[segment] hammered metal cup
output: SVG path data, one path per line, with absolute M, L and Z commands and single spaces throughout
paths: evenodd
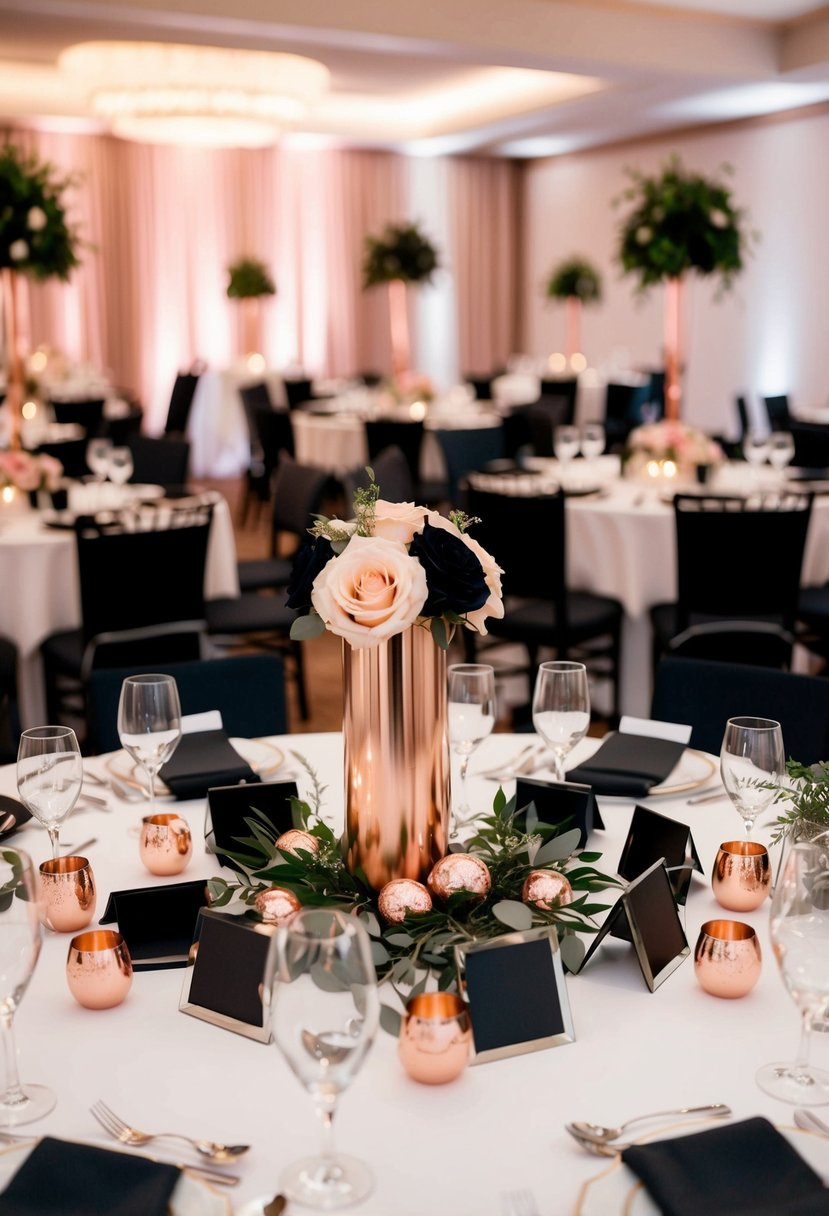
M 745 923 L 718 918 L 703 924 L 695 947 L 694 962 L 696 976 L 703 989 L 711 995 L 726 998 L 739 998 L 750 992 L 758 981 L 761 969 L 761 953 L 755 930 Z
M 412 1079 L 427 1084 L 442 1084 L 456 1079 L 463 1071 L 469 1060 L 471 1042 L 471 1024 L 467 1006 L 461 998 L 453 994 L 430 992 L 414 997 L 407 1004 L 399 1038 L 398 1053 L 405 1070 Z
M 192 855 L 192 838 L 188 824 L 176 813 L 158 813 L 143 818 L 140 840 L 140 855 L 143 863 L 150 873 L 157 875 L 173 875 L 182 872 L 188 864 Z
M 126 997 L 132 984 L 133 970 L 128 948 L 121 934 L 114 931 L 99 929 L 80 934 L 71 940 L 67 957 L 66 972 L 70 992 L 83 1007 L 98 1010 L 112 1008 L 120 1004 Z
M 750 840 L 736 840 L 722 843 L 718 850 L 712 874 L 712 889 L 717 902 L 727 910 L 741 912 L 750 911 L 759 907 L 769 894 L 771 883 L 771 868 L 767 848 L 758 842 Z
M 47 860 L 39 866 L 44 922 L 49 928 L 57 932 L 75 932 L 86 927 L 94 916 L 96 905 L 96 888 L 92 868 L 87 858 L 79 856 L 69 856 Z

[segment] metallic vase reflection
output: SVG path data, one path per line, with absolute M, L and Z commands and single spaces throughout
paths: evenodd
M 759 979 L 761 968 L 761 951 L 754 929 L 745 923 L 718 918 L 703 924 L 695 947 L 694 962 L 696 976 L 703 989 L 711 995 L 726 998 L 739 998 L 751 991 Z
M 431 991 L 412 998 L 407 1004 L 399 1038 L 398 1053 L 404 1068 L 412 1079 L 427 1084 L 440 1084 L 450 1082 L 460 1075 L 468 1063 L 471 1043 L 471 1024 L 467 1005 L 458 995 Z
M 416 626 L 376 647 L 357 649 L 343 643 L 346 831 L 346 861 L 351 872 L 362 870 L 371 886 L 378 890 L 395 877 L 423 881 L 447 849 L 450 792 L 447 717 L 446 657 L 425 628 Z
M 770 892 L 771 870 L 767 848 L 758 842 L 749 840 L 737 840 L 722 843 L 718 850 L 712 874 L 712 889 L 717 902 L 727 910 L 743 912 L 753 910 L 760 906 Z

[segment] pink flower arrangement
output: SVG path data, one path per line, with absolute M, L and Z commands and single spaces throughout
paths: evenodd
M 53 491 L 58 489 L 63 472 L 63 467 L 60 462 L 51 456 L 34 454 L 19 450 L 0 451 L 0 486 L 11 486 L 26 492 L 32 492 L 42 489 Z
M 637 427 L 628 436 L 628 457 L 637 456 L 659 461 L 669 460 L 684 469 L 699 465 L 717 464 L 724 458 L 720 445 L 700 431 L 677 420 L 667 419 Z

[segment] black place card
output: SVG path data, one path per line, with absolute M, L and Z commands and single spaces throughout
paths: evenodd
M 177 799 L 186 800 L 204 797 L 209 788 L 245 782 L 257 783 L 261 780 L 248 763 L 234 748 L 223 729 L 217 729 L 183 734 L 173 755 L 160 771 L 160 776 Z
M 677 911 L 672 885 L 663 861 L 659 860 L 631 883 L 616 903 L 593 940 L 579 968 L 579 973 L 608 935 L 631 942 L 647 985 L 652 992 L 678 967 L 690 951 Z
M 271 1038 L 262 996 L 268 952 L 276 925 L 257 922 L 239 916 L 203 909 L 199 913 L 195 939 L 190 949 L 179 1008 L 183 1012 L 266 1044 Z
M 207 793 L 207 806 L 205 822 L 205 839 L 209 850 L 215 852 L 221 865 L 237 869 L 227 852 L 244 852 L 244 846 L 239 844 L 239 838 L 252 835 L 244 821 L 255 809 L 270 823 L 276 837 L 293 828 L 291 799 L 298 796 L 297 784 L 292 781 L 250 784 L 245 784 L 210 788 Z
M 112 892 L 99 923 L 106 924 L 117 921 L 119 931 L 125 939 L 136 970 L 159 969 L 185 965 L 196 927 L 199 910 L 207 905 L 207 878 L 181 883 L 123 890 Z
M 569 782 L 560 783 L 521 778 L 516 782 L 516 819 L 526 822 L 526 808 L 533 803 L 539 821 L 547 825 L 578 828 L 580 832 L 579 848 L 583 848 L 591 831 L 604 829 L 604 825 L 598 808 L 593 790 L 590 786 Z
M 500 1059 L 573 1041 L 575 1037 L 557 935 L 553 925 L 523 932 L 509 933 L 495 939 L 466 947 L 457 947 L 455 952 L 460 988 L 469 1004 L 475 1063 Z
M 685 744 L 671 740 L 622 732 L 615 732 L 606 736 L 601 745 L 589 760 L 568 772 L 568 781 L 590 784 L 595 793 L 635 798 L 646 796 L 652 787 L 665 781 L 679 761 L 686 748 Z
M 685 904 L 693 871 L 703 871 L 689 826 L 637 804 L 634 809 L 629 830 L 617 869 L 618 875 L 631 882 L 660 859 L 664 860 L 677 902 Z

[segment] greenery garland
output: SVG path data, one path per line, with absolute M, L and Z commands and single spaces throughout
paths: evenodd
M 234 299 L 257 298 L 276 294 L 276 287 L 268 267 L 263 261 L 248 257 L 243 257 L 232 263 L 228 268 L 229 280 L 227 288 L 227 297 Z
M 602 292 L 601 277 L 598 270 L 586 258 L 574 256 L 559 263 L 552 271 L 546 285 L 546 294 L 548 298 L 561 300 L 575 297 L 586 305 L 600 302 Z
M 525 823 L 519 824 L 515 797 L 508 800 L 499 788 L 491 814 L 482 818 L 475 835 L 462 846 L 487 864 L 493 882 L 488 897 L 479 901 L 462 890 L 424 914 L 411 914 L 399 923 L 383 925 L 378 912 L 377 896 L 361 873 L 347 870 L 340 841 L 319 816 L 324 790 L 306 759 L 293 753 L 312 778 L 311 803 L 292 798 L 293 825 L 316 839 L 318 852 L 277 850 L 273 825 L 254 807 L 244 821 L 250 835 L 236 839 L 241 849 L 225 853 L 240 876 L 234 883 L 217 877 L 208 881 L 210 906 L 217 909 L 239 900 L 246 906 L 244 916 L 258 922 L 263 919 L 253 905 L 257 895 L 274 885 L 291 890 L 303 906 L 339 908 L 358 915 L 369 931 L 379 983 L 389 983 L 402 1003 L 425 990 L 431 979 L 441 991 L 456 991 L 455 947 L 495 938 L 507 932 L 551 925 L 558 929 L 562 959 L 568 968 L 576 971 L 585 953 L 578 933 L 596 933 L 592 917 L 608 906 L 594 901 L 595 893 L 621 883 L 593 867 L 602 854 L 578 850 L 579 831 L 541 823 L 532 803 L 526 809 Z M 544 869 L 566 875 L 575 895 L 571 903 L 547 909 L 521 902 L 522 885 L 530 872 Z M 393 1035 L 399 1033 L 400 1011 L 383 1004 L 380 1023 Z
M 13 144 L 7 143 L 0 151 L 0 268 L 9 268 L 40 280 L 56 277 L 65 280 L 79 261 L 77 250 L 79 240 L 76 230 L 69 225 L 63 200 L 64 191 L 75 181 L 70 177 L 59 177 L 53 165 L 25 154 Z
M 786 837 L 795 841 L 808 838 L 823 831 L 829 831 L 829 760 L 809 766 L 790 758 L 786 765 L 789 782 L 785 787 L 771 782 L 763 787 L 776 790 L 774 802 L 789 804 L 776 820 L 772 844 Z
M 428 282 L 440 264 L 438 252 L 415 223 L 405 224 L 388 224 L 379 237 L 366 236 L 363 269 L 363 285 L 365 289 L 396 280 L 412 283 Z

